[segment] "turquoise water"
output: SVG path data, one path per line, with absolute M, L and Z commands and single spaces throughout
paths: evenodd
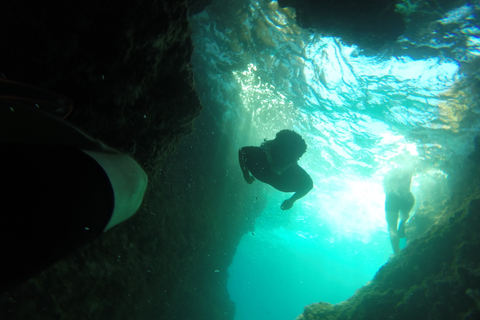
M 373 278 L 377 270 L 388 261 L 391 251 L 383 209 L 384 198 L 382 178 L 391 168 L 408 163 L 416 167 L 412 188 L 416 201 L 413 213 L 424 203 L 441 201 L 449 195 L 447 179 L 460 170 L 462 161 L 473 149 L 473 141 L 480 125 L 478 95 L 465 79 L 478 76 L 473 66 L 480 53 L 479 6 L 478 1 L 445 13 L 422 37 L 409 38 L 405 36 L 376 56 L 364 56 L 358 48 L 344 45 L 340 39 L 324 37 L 303 30 L 296 25 L 290 11 L 279 8 L 276 2 L 246 0 L 227 4 L 216 0 L 207 10 L 191 18 L 195 51 L 193 61 L 196 84 L 207 114 L 215 120 L 221 134 L 231 142 L 231 153 L 246 145 L 259 145 L 265 138 L 272 139 L 280 129 L 292 129 L 301 134 L 307 142 L 308 150 L 299 163 L 313 177 L 315 188 L 289 211 L 284 212 L 278 207 L 288 196 L 267 186 L 252 185 L 252 195 L 268 199 L 268 204 L 261 208 L 254 230 L 243 237 L 229 271 L 228 293 L 236 305 L 236 320 L 295 319 L 307 304 L 322 301 L 337 303 L 349 298 L 355 291 Z M 417 58 L 423 47 L 428 47 L 429 51 Z

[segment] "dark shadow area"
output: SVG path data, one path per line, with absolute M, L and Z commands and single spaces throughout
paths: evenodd
M 240 173 L 232 168 L 234 159 L 226 160 L 230 147 L 227 140 L 220 142 L 209 136 L 216 128 L 214 124 L 204 120 L 192 134 L 194 120 L 202 109 L 193 84 L 190 60 L 192 49 L 188 19 L 188 4 L 174 1 L 123 3 L 107 1 L 32 3 L 28 1 L 7 1 L 0 5 L 2 50 L 1 54 L 2 72 L 7 79 L 41 87 L 66 95 L 73 101 L 74 110 L 67 120 L 93 136 L 134 157 L 148 174 L 150 182 L 143 205 L 136 215 L 27 281 L 2 294 L 0 318 L 8 319 L 233 319 L 234 308 L 226 289 L 227 269 L 241 236 L 252 227 L 259 203 L 241 201 L 246 195 Z M 199 2 L 193 4 L 199 12 L 204 4 Z

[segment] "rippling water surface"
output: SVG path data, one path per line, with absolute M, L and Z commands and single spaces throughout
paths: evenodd
M 288 212 L 279 211 L 279 204 L 287 197 L 272 189 L 267 189 L 263 195 L 270 203 L 257 221 L 255 233 L 245 235 L 230 270 L 230 294 L 237 307 L 237 320 L 294 319 L 302 310 L 304 305 L 322 300 L 336 303 L 346 299 L 373 277 L 377 269 L 388 260 L 391 251 L 383 211 L 384 196 L 381 183 L 383 175 L 394 166 L 407 163 L 416 167 L 412 190 L 417 200 L 415 210 L 426 200 L 440 200 L 448 196 L 447 177 L 473 149 L 473 141 L 479 127 L 478 83 L 477 60 L 480 55 L 479 4 L 470 2 L 442 15 L 429 29 L 413 30 L 375 55 L 366 55 L 356 47 L 344 45 L 340 39 L 313 34 L 296 25 L 293 10 L 279 8 L 276 2 L 245 0 L 227 4 L 217 0 L 204 12 L 192 18 L 195 50 L 193 64 L 197 84 L 205 109 L 236 148 L 246 145 L 259 145 L 265 138 L 272 139 L 277 131 L 286 128 L 295 130 L 306 139 L 308 150 L 299 163 L 311 174 L 315 184 L 314 190 Z M 412 5 L 421 1 L 409 1 Z

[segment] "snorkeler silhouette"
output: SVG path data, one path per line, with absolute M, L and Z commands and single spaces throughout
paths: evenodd
M 400 253 L 400 248 L 399 244 L 400 238 L 405 238 L 405 224 L 409 217 L 409 213 L 413 206 L 415 201 L 414 197 L 410 190 L 412 175 L 412 170 L 401 168 L 396 168 L 387 173 L 387 174 L 384 178 L 384 191 L 386 195 L 385 204 L 385 211 L 389 234 L 392 247 L 395 254 Z M 400 224 L 398 222 L 400 212 Z
M 148 181 L 147 176 L 135 160 L 109 147 L 62 120 L 48 113 L 13 101 L 0 99 L 0 192 L 1 196 L 0 241 L 2 245 L 2 263 L 0 275 L 0 292 L 7 290 L 34 275 L 76 249 L 84 245 L 104 232 L 132 216 L 141 205 Z
M 295 192 L 293 196 L 282 203 L 281 210 L 288 210 L 293 206 L 294 202 L 307 194 L 313 187 L 313 181 L 306 171 L 297 164 L 298 159 L 306 152 L 307 147 L 305 142 L 299 134 L 289 130 L 281 130 L 276 135 L 274 140 L 265 140 L 260 147 L 247 146 L 239 149 L 239 162 L 245 181 L 250 184 L 256 179 L 268 184 L 280 191 L 285 192 Z

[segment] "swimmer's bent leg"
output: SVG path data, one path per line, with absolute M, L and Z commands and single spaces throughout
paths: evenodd
M 124 155 L 118 157 L 117 170 L 128 170 L 110 183 L 110 178 L 102 167 L 90 156 L 75 147 L 26 144 L 7 144 L 0 144 L 0 189 L 2 214 L 0 216 L 0 242 L 3 248 L 0 272 L 0 291 L 5 291 L 43 269 L 79 247 L 87 243 L 112 226 L 126 219 L 135 212 L 140 204 L 147 181 L 143 170 L 131 159 Z M 115 201 L 114 195 L 129 194 L 134 198 Z M 124 208 L 116 211 L 114 207 L 118 203 L 117 209 Z
M 114 194 L 114 208 L 112 216 L 105 229 L 107 230 L 129 218 L 136 213 L 142 202 L 144 194 L 147 186 L 148 180 L 147 176 L 141 167 L 133 159 L 126 155 L 118 153 L 108 153 L 84 151 L 100 164 L 107 174 L 112 186 Z

